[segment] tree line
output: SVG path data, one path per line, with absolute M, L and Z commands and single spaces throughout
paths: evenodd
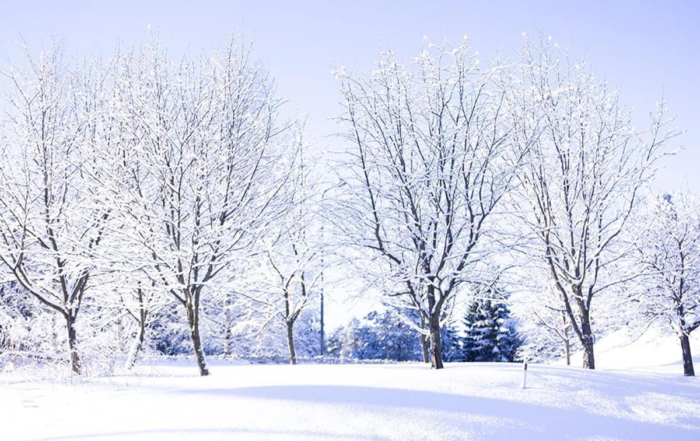
M 115 53 L 108 59 L 65 60 L 58 45 L 36 56 L 27 49 L 22 64 L 4 69 L 5 115 L 1 136 L 0 193 L 0 257 L 4 276 L 0 335 L 7 346 L 28 326 L 66 348 L 72 372 L 83 372 L 83 360 L 101 349 L 99 334 L 112 329 L 129 345 L 127 365 L 133 365 L 156 331 L 166 336 L 185 331 L 201 375 L 209 375 L 206 357 L 209 335 L 216 335 L 224 355 L 257 341 L 259 349 L 283 334 L 290 362 L 297 363 L 295 336 L 323 331 L 314 312 L 323 297 L 327 276 L 361 278 L 369 295 L 377 295 L 412 337 L 424 361 L 439 370 L 453 348 L 444 346 L 452 312 L 480 298 L 480 312 L 501 304 L 501 286 L 508 286 L 515 315 L 523 347 L 581 349 L 584 368 L 595 369 L 596 327 L 612 307 L 641 328 L 652 322 L 667 323 L 680 339 L 686 375 L 694 375 L 688 335 L 700 325 L 699 257 L 700 209 L 691 193 L 653 196 L 649 186 L 671 140 L 678 135 L 662 99 L 643 132 L 633 126 L 631 113 L 614 90 L 550 39 L 524 40 L 518 60 L 481 60 L 466 39 L 458 43 L 429 44 L 406 64 L 392 50 L 381 54 L 372 72 L 335 71 L 342 103 L 337 116 L 339 154 L 320 150 L 306 139 L 304 117 L 282 117 L 282 102 L 268 73 L 253 57 L 251 47 L 238 37 L 219 49 L 175 60 L 156 39 Z M 329 340 L 329 351 L 338 350 L 338 333 Z M 54 335 L 61 320 L 63 336 Z M 369 320 L 389 319 L 376 313 Z M 486 360 L 473 354 L 463 359 Z

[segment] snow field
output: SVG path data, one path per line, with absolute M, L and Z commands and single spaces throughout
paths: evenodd
M 13 381 L 9 375 L 0 376 L 1 412 L 0 440 L 7 441 L 35 441 L 91 439 L 108 441 L 155 440 L 453 440 L 700 440 L 700 380 L 669 373 L 667 368 L 629 372 L 607 371 L 585 371 L 574 367 L 529 365 L 528 388 L 521 390 L 522 364 L 449 364 L 443 371 L 431 371 L 423 364 L 381 365 L 232 365 L 213 362 L 211 377 L 199 378 L 192 360 L 139 368 L 133 375 L 96 379 L 82 379 L 73 383 Z

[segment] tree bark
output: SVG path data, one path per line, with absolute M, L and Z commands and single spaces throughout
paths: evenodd
M 145 340 L 145 320 L 139 320 L 139 330 L 137 338 L 134 343 L 129 353 L 127 364 L 127 369 L 132 369 L 135 365 L 138 358 L 139 353 L 143 348 Z
M 206 363 L 206 359 L 203 351 L 199 329 L 199 324 L 198 317 L 192 306 L 188 304 L 187 311 L 188 323 L 190 328 L 191 338 L 199 370 L 201 376 L 209 376 L 209 371 Z
M 582 341 L 583 351 L 583 369 L 595 369 L 594 348 L 593 340 L 592 336 L 588 335 L 583 337 Z
M 421 337 L 421 340 L 423 360 L 424 363 L 430 363 L 430 344 L 429 337 L 425 335 L 421 334 L 420 339 Z
M 429 318 L 430 344 L 430 354 L 431 368 L 438 369 L 442 369 L 443 367 L 441 340 L 439 320 L 439 317 L 433 316 Z
M 684 376 L 695 376 L 690 344 L 688 335 L 682 334 L 680 338 L 681 345 L 683 358 Z
M 230 357 L 231 355 L 231 340 L 232 336 L 230 324 L 229 326 L 228 323 L 224 325 L 224 349 L 223 347 L 225 357 Z
M 287 338 L 288 346 L 290 357 L 290 365 L 296 365 L 297 363 L 296 354 L 294 345 L 293 330 L 293 322 L 287 322 Z
M 581 311 L 580 317 L 581 325 L 581 332 L 580 337 L 583 350 L 583 369 L 595 369 L 594 346 L 594 337 L 591 329 L 589 313 L 587 309 L 580 307 Z
M 133 368 L 140 352 L 143 348 L 145 340 L 147 313 L 144 302 L 143 291 L 140 287 L 137 290 L 137 295 L 139 302 L 139 315 L 137 321 L 138 321 L 139 329 L 138 335 L 129 353 L 126 366 L 127 370 Z
M 569 339 L 565 339 L 564 341 L 565 349 L 566 362 L 567 366 L 570 366 L 571 364 L 570 342 L 570 340 Z
M 224 356 L 229 358 L 231 354 L 231 343 L 232 335 L 231 328 L 232 316 L 230 308 L 231 304 L 230 298 L 230 294 L 227 294 L 225 305 L 224 318 Z
M 82 373 L 82 369 L 79 355 L 76 348 L 77 340 L 76 332 L 74 327 L 75 321 L 75 317 L 71 313 L 65 314 L 68 336 L 68 343 L 69 347 L 71 368 L 74 373 L 79 375 Z
M 51 323 L 51 341 L 53 349 L 57 350 L 58 351 L 60 350 L 59 345 L 59 333 L 58 335 L 59 324 L 57 320 L 58 315 L 56 314 L 52 314 Z

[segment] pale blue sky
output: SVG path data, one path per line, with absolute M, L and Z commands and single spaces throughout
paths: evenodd
M 698 175 L 700 134 L 696 122 L 700 107 L 700 1 L 405 1 L 401 2 L 359 1 L 348 2 L 318 1 L 152 1 L 0 1 L 0 52 L 11 52 L 20 34 L 38 50 L 40 40 L 56 35 L 63 39 L 70 50 L 111 51 L 118 41 L 131 42 L 144 37 L 148 23 L 170 42 L 175 53 L 189 46 L 196 49 L 221 42 L 233 31 L 242 32 L 255 42 L 256 56 L 264 61 L 277 81 L 280 93 L 292 107 L 309 114 L 311 129 L 326 143 L 335 141 L 323 137 L 337 129 L 330 118 L 338 112 L 337 83 L 330 73 L 330 64 L 368 69 L 380 50 L 390 46 L 406 57 L 417 54 L 425 34 L 434 42 L 446 38 L 457 41 L 465 33 L 470 36 L 474 48 L 487 57 L 499 51 L 511 57 L 518 51 L 521 32 L 534 33 L 537 28 L 561 43 L 569 43 L 574 54 L 586 57 L 594 70 L 615 85 L 622 85 L 624 102 L 636 107 L 637 120 L 641 125 L 664 89 L 670 110 L 678 115 L 677 124 L 688 132 L 677 141 L 686 148 L 681 155 L 668 161 L 660 176 L 660 186 L 674 189 L 682 178 L 692 190 L 700 193 L 700 179 Z

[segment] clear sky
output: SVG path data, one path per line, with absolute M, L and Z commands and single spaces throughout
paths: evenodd
M 34 1 L 0 0 L 0 52 L 10 52 L 21 34 L 38 51 L 40 39 L 47 40 L 53 35 L 62 38 L 70 50 L 111 51 L 119 40 L 129 43 L 145 37 L 148 24 L 170 42 L 174 54 L 188 47 L 198 49 L 222 42 L 233 32 L 242 32 L 255 43 L 256 56 L 264 61 L 279 84 L 279 91 L 291 107 L 309 115 L 311 128 L 324 143 L 336 142 L 326 137 L 337 129 L 329 119 L 338 112 L 338 85 L 330 73 L 332 64 L 367 69 L 382 48 L 393 47 L 405 58 L 417 54 L 424 35 L 437 42 L 445 38 L 456 41 L 468 33 L 476 51 L 487 57 L 498 51 L 512 57 L 518 52 L 521 32 L 535 33 L 538 28 L 562 44 L 569 43 L 575 56 L 585 56 L 596 72 L 622 88 L 623 99 L 628 105 L 635 106 L 638 125 L 645 123 L 647 115 L 664 90 L 671 113 L 678 114 L 677 125 L 688 132 L 676 142 L 686 148 L 682 154 L 665 162 L 659 181 L 660 187 L 674 189 L 683 178 L 689 188 L 700 194 L 700 163 L 698 117 L 700 110 L 700 2 L 672 0 L 660 1 L 468 1 L 267 1 L 179 0 L 157 1 Z
M 636 122 L 641 126 L 664 90 L 670 112 L 677 115 L 677 125 L 688 132 L 675 142 L 686 149 L 677 156 L 667 160 L 659 176 L 658 188 L 675 189 L 683 179 L 687 187 L 700 195 L 700 128 L 697 123 L 700 110 L 700 1 L 661 0 L 653 1 L 610 0 L 606 1 L 427 1 L 267 1 L 179 0 L 157 1 L 36 1 L 0 0 L 0 53 L 11 52 L 20 35 L 36 50 L 53 35 L 63 39 L 70 52 L 88 50 L 109 53 L 119 41 L 130 43 L 147 36 L 147 25 L 171 42 L 172 53 L 212 46 L 222 42 L 233 32 L 242 32 L 255 43 L 256 56 L 264 61 L 277 82 L 280 95 L 289 101 L 289 105 L 310 116 L 310 128 L 325 146 L 338 142 L 329 136 L 338 128 L 330 119 L 339 111 L 338 85 L 331 74 L 331 65 L 368 69 L 381 50 L 391 47 L 407 58 L 419 52 L 424 34 L 436 43 L 445 38 L 455 41 L 468 34 L 475 49 L 487 58 L 498 51 L 513 58 L 518 52 L 521 32 L 534 34 L 538 28 L 561 44 L 569 44 L 575 56 L 585 56 L 595 72 L 622 88 L 623 102 L 636 108 Z

